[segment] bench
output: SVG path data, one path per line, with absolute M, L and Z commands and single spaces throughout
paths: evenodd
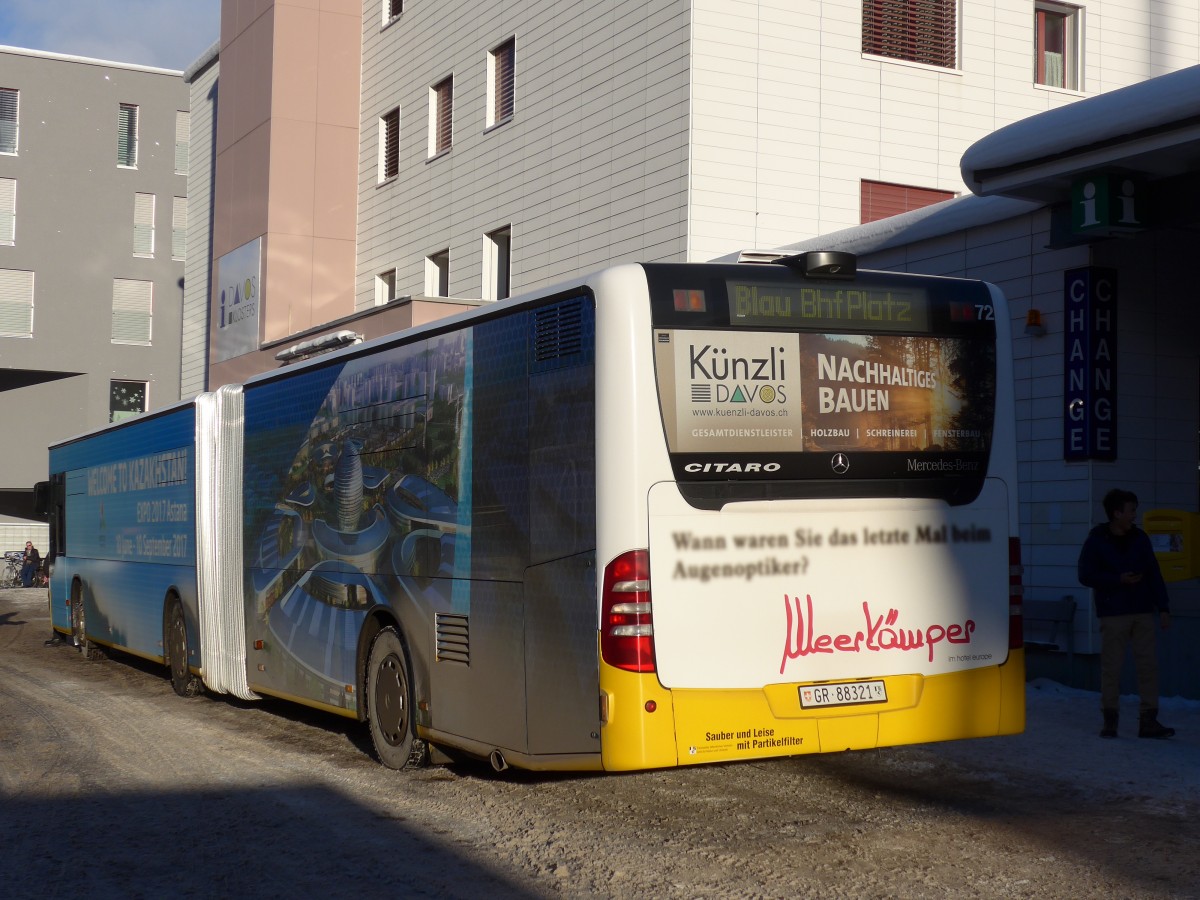
M 1059 600 L 1047 601 L 1025 601 L 1022 606 L 1025 645 L 1059 651 L 1065 650 L 1069 658 L 1073 658 L 1074 646 L 1074 623 L 1076 608 L 1076 602 L 1073 596 L 1068 595 Z M 1040 636 L 1034 639 L 1030 636 L 1035 633 Z

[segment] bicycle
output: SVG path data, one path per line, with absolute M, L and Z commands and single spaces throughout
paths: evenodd
M 21 571 L 21 560 L 9 557 L 5 561 L 5 567 L 3 572 L 0 576 L 0 589 L 22 586 Z

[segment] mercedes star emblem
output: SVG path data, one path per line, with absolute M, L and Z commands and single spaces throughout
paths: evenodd
M 831 467 L 834 473 L 841 475 L 846 473 L 850 466 L 850 462 L 848 456 L 841 452 L 834 454 L 831 460 Z

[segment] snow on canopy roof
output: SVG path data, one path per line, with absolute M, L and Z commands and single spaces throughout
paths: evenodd
M 866 254 L 962 231 L 1015 217 L 1042 208 L 1038 202 L 1002 197 L 980 197 L 969 195 L 948 200 L 915 210 L 805 240 L 768 251 L 750 251 L 759 255 L 788 255 L 811 250 L 837 250 L 859 254 Z M 716 258 L 715 262 L 735 262 L 746 259 L 747 251 Z
M 1098 145 L 1112 144 L 1195 120 L 1200 116 L 1200 64 L 1037 114 L 1008 125 L 977 141 L 965 152 L 960 162 L 963 181 L 978 194 L 982 187 L 980 173 L 1030 165 L 1036 161 L 1067 156 Z

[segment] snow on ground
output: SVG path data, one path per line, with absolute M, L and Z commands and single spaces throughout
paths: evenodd
M 1072 688 L 1047 679 L 1037 679 L 1027 684 L 1027 726 L 1023 735 L 932 745 L 935 754 L 959 764 L 997 769 L 1009 776 L 1031 771 L 1134 798 L 1151 805 L 1172 808 L 1182 800 L 1194 798 L 1200 790 L 1200 701 L 1171 697 L 1161 699 L 1159 721 L 1177 730 L 1174 738 L 1159 740 L 1137 738 L 1138 697 L 1123 695 L 1118 739 L 1101 739 L 1098 735 L 1101 724 L 1099 693 Z

